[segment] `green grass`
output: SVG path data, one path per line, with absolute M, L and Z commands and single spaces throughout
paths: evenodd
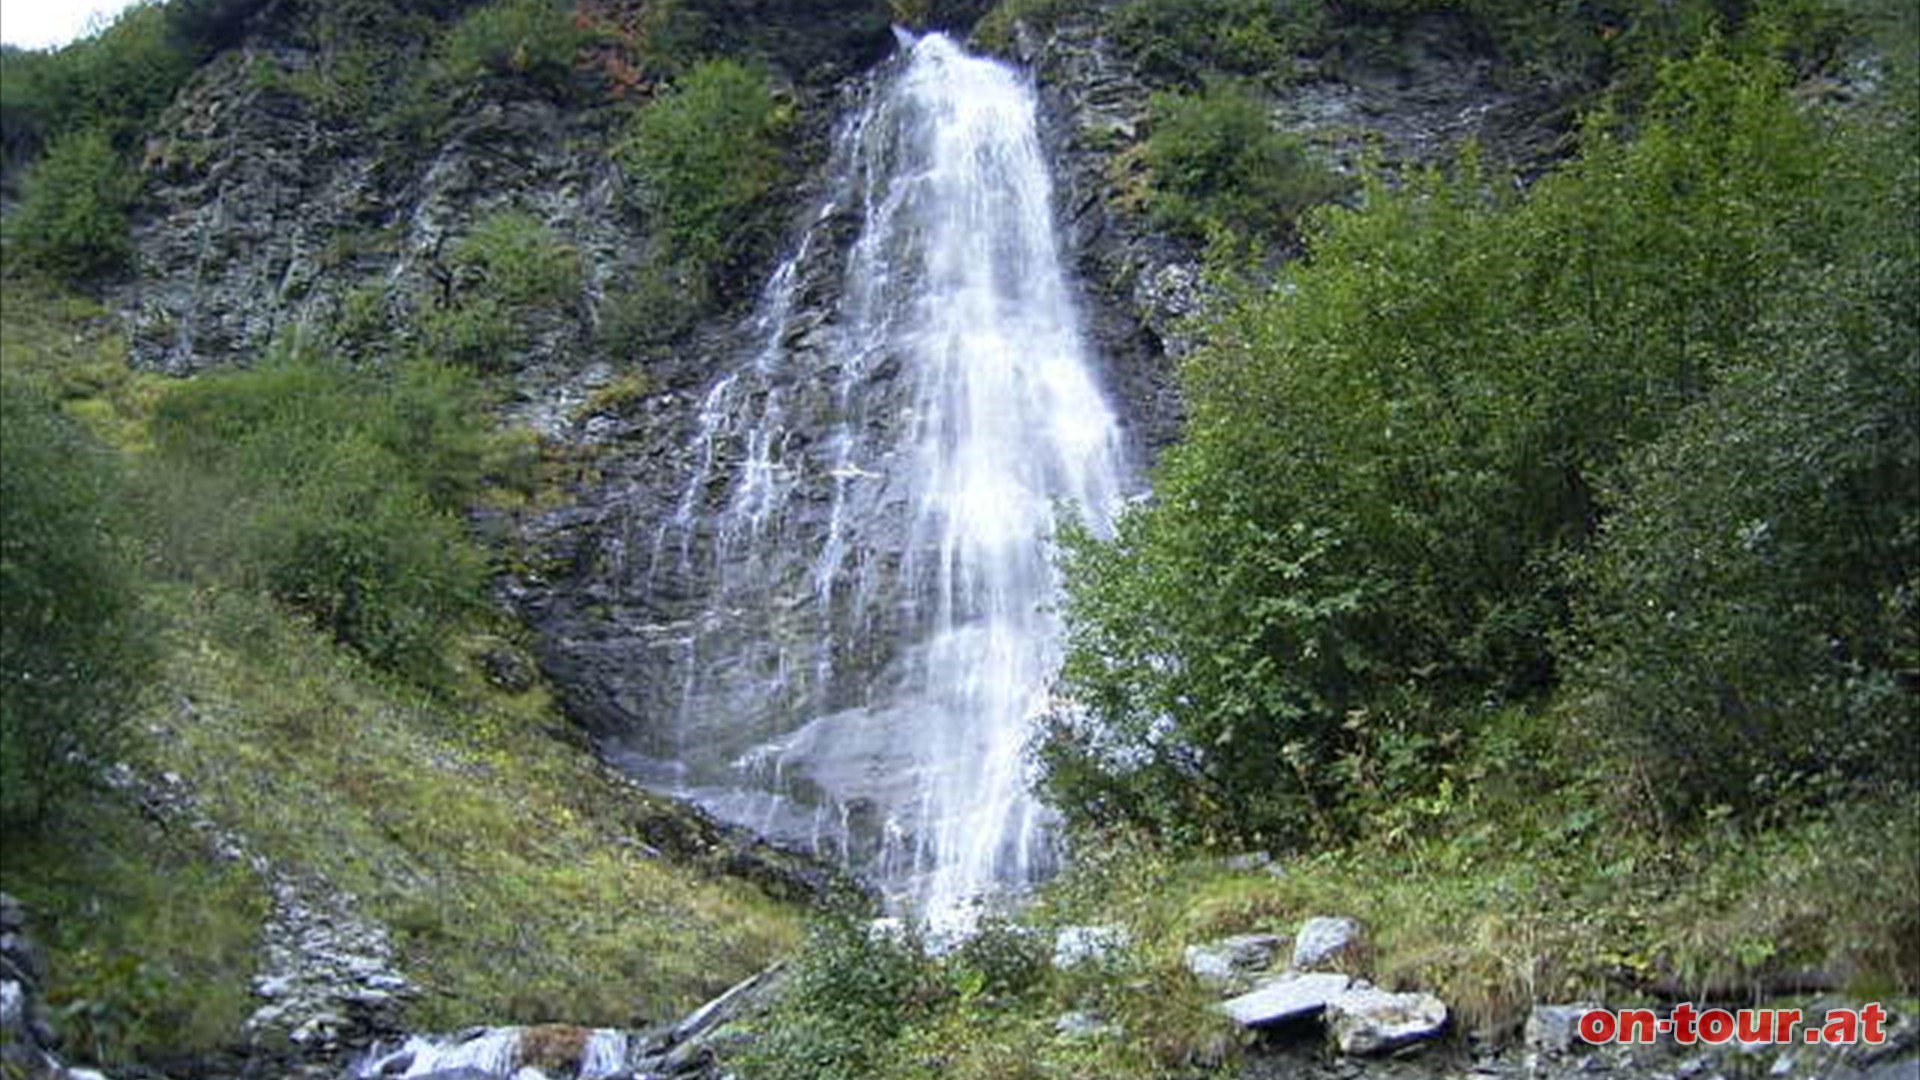
M 396 686 L 256 597 L 174 589 L 163 599 L 173 628 L 167 686 L 193 709 L 169 708 L 156 718 L 158 763 L 198 782 L 211 814 L 249 837 L 279 863 L 317 870 L 399 931 L 403 967 L 429 990 L 410 1019 L 423 1027 L 510 1021 L 627 1025 L 651 1023 L 678 1015 L 785 953 L 798 938 L 792 913 L 741 882 L 713 880 L 646 856 L 630 827 L 661 811 L 656 803 L 606 775 L 586 751 L 552 736 L 565 725 L 542 689 L 516 697 L 489 691 L 474 676 L 448 697 Z
M 8 278 L 0 282 L 0 370 L 47 393 L 106 443 L 125 449 L 137 449 L 145 445 L 144 418 L 172 380 L 152 373 L 135 372 L 126 365 L 126 336 L 108 310 L 96 302 L 32 282 Z
M 244 864 L 219 862 L 183 823 L 162 827 L 117 795 L 96 793 L 73 804 L 57 834 L 8 836 L 0 886 L 29 904 L 31 930 L 50 955 L 48 1001 L 69 1055 L 109 1064 L 210 1051 L 232 1042 L 240 1024 L 258 1003 L 248 998 L 260 923 L 268 908 L 264 887 Z
M 1245 1051 L 1245 1041 L 1213 1007 L 1218 999 L 1185 970 L 1184 948 L 1247 931 L 1291 934 L 1313 915 L 1346 915 L 1368 927 L 1367 975 L 1384 988 L 1431 990 L 1449 1004 L 1457 1032 L 1510 1042 L 1535 1002 L 1605 1001 L 1617 1005 L 1764 993 L 1772 977 L 1821 972 L 1850 1000 L 1909 1000 L 1920 985 L 1920 808 L 1911 797 L 1865 799 L 1772 829 L 1737 831 L 1728 826 L 1678 837 L 1603 816 L 1598 788 L 1580 783 L 1553 789 L 1507 772 L 1462 779 L 1451 798 L 1380 814 L 1359 840 L 1340 848 L 1281 857 L 1273 869 L 1232 870 L 1216 855 L 1185 855 L 1118 836 L 1081 838 L 1073 867 L 1018 920 L 1045 949 L 1059 926 L 1123 925 L 1135 943 L 1127 953 L 1095 971 L 1043 971 L 1029 982 L 1000 990 L 961 954 L 925 960 L 899 1031 L 859 1021 L 857 979 L 804 984 L 814 1000 L 790 1000 L 770 1021 L 776 1039 L 822 1051 L 837 1049 L 818 1032 L 890 1030 L 859 1075 L 904 1080 L 942 1078 L 1136 1078 L 1207 1075 Z M 1056 1032 L 1054 1019 L 1071 1010 L 1089 1010 L 1124 1034 L 1075 1039 Z M 789 1073 L 747 1068 L 742 1076 L 781 1078 Z

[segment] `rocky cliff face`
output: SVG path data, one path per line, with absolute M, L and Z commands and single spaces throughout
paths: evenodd
M 811 181 L 788 265 L 769 287 L 754 318 L 711 330 L 654 395 L 626 415 L 596 417 L 577 435 L 595 445 L 597 477 L 568 508 L 527 523 L 533 571 L 509 588 L 541 639 L 542 660 L 578 718 L 609 739 L 608 751 L 657 784 L 678 786 L 771 744 L 806 758 L 774 718 L 791 714 L 854 716 L 864 704 L 818 672 L 864 672 L 877 683 L 896 659 L 890 625 L 899 604 L 875 593 L 855 612 L 819 610 L 809 580 L 821 552 L 834 544 L 836 515 L 862 523 L 864 544 L 900 558 L 906 492 L 897 482 L 844 483 L 829 450 L 839 416 L 831 387 L 846 374 L 846 260 L 872 207 L 847 192 L 847 170 L 862 167 L 841 153 Z M 1146 461 L 1176 437 L 1181 419 L 1174 367 L 1194 342 L 1189 324 L 1206 297 L 1197 251 L 1156 231 L 1142 207 L 1139 145 L 1149 131 L 1151 89 L 1089 16 L 1038 33 L 1022 28 L 1013 51 L 1041 88 L 1044 133 L 1055 176 L 1056 210 L 1088 323 L 1137 461 Z M 1276 115 L 1342 168 L 1356 168 L 1362 152 L 1397 170 L 1436 161 L 1470 136 L 1488 142 L 1496 159 L 1527 161 L 1551 149 L 1552 136 L 1520 96 L 1500 89 L 1490 63 L 1459 46 L 1445 23 L 1417 21 L 1406 27 L 1402 66 L 1312 79 L 1280 98 Z M 830 818 L 795 816 L 727 789 L 695 793 L 796 843 L 832 838 L 855 863 L 877 857 L 888 842 L 882 811 L 891 795 L 825 801 L 794 768 L 774 782 L 783 795 Z M 848 439 L 886 446 L 911 401 L 898 356 L 865 359 L 858 378 L 865 407 Z M 759 467 L 780 495 L 770 514 L 742 514 L 742 475 Z M 848 572 L 879 582 L 892 575 L 883 558 Z M 841 92 L 848 112 L 874 89 L 858 81 Z M 742 530 L 779 537 L 776 544 L 743 544 Z M 899 772 L 873 756 L 866 771 Z
M 573 310 L 542 314 L 526 346 L 509 358 L 515 415 L 554 439 L 578 440 L 567 420 L 589 396 L 638 361 L 602 344 L 597 332 L 607 292 L 640 260 L 653 240 L 632 183 L 611 159 L 626 115 L 611 99 L 573 99 L 505 81 L 464 88 L 430 132 L 408 131 L 377 116 L 343 112 L 318 86 L 323 55 L 270 4 L 244 37 L 201 70 L 148 139 L 142 166 L 145 183 L 134 233 L 137 273 L 112 298 L 128 317 L 134 365 L 176 374 L 255 361 L 277 337 L 351 322 L 357 337 L 396 341 L 411 332 L 409 316 L 443 304 L 456 287 L 447 245 L 488 214 L 508 208 L 532 213 L 582 256 L 585 286 Z M 835 86 L 882 55 L 892 39 L 875 6 L 858 0 L 703 0 L 698 7 L 713 50 L 755 58 L 773 70 L 800 117 L 801 159 L 819 159 L 821 134 L 838 108 Z M 697 347 L 649 360 L 653 385 L 674 386 L 709 350 Z
M 542 313 L 508 366 L 512 413 L 582 465 L 560 508 L 506 523 L 522 547 L 502 590 L 536 631 L 542 660 L 576 718 L 655 772 L 677 755 L 725 752 L 729 739 L 668 740 L 643 722 L 681 710 L 692 642 L 733 641 L 708 724 L 715 734 L 802 699 L 816 712 L 853 707 L 795 665 L 880 673 L 892 659 L 887 642 L 885 598 L 821 622 L 799 602 L 776 604 L 773 620 L 704 603 L 747 572 L 797 596 L 838 520 L 859 521 L 876 549 L 899 551 L 905 493 L 894 484 L 844 485 L 826 458 L 848 259 L 870 207 L 842 194 L 859 162 L 829 153 L 831 125 L 874 92 L 865 70 L 892 42 L 870 4 L 842 0 L 786 5 L 714 0 L 713 26 L 785 70 L 814 162 L 797 192 L 784 275 L 757 302 L 713 318 L 673 351 L 641 357 L 609 350 L 595 331 L 604 299 L 652 242 L 628 180 L 608 156 L 621 122 L 617 110 L 498 85 L 462 98 L 427 146 L 336 111 L 295 88 L 320 59 L 264 27 L 206 67 L 148 145 L 145 211 L 136 229 L 140 274 L 118 299 L 130 315 L 135 363 L 176 373 L 253 360 L 278 336 L 358 320 L 361 335 L 406 335 L 411 312 L 432 308 L 455 283 L 447 245 L 495 209 L 530 210 L 584 257 L 584 290 L 571 310 Z M 1177 437 L 1181 411 L 1173 373 L 1206 294 L 1195 250 L 1156 231 L 1144 212 L 1141 143 L 1149 135 L 1151 87 L 1103 33 L 1098 13 L 1071 17 L 1044 32 L 1021 26 L 1011 51 L 1041 88 L 1043 133 L 1055 177 L 1056 210 L 1087 322 L 1137 462 Z M 1437 18 L 1405 23 L 1389 66 L 1315 70 L 1275 98 L 1276 122 L 1302 135 L 1335 167 L 1355 170 L 1364 155 L 1390 171 L 1437 161 L 1468 137 L 1483 141 L 1493 159 L 1524 166 L 1554 152 L 1546 104 L 1505 88 L 1459 27 Z M 774 564 L 727 536 L 732 478 L 759 462 L 784 489 L 777 517 L 752 523 L 781 537 Z M 899 357 L 877 356 L 860 375 L 869 402 L 848 438 L 885 445 L 908 402 Z M 880 841 L 856 804 L 839 808 L 852 832 Z M 751 357 L 773 348 L 786 357 L 779 370 L 756 370 Z M 643 389 L 610 402 L 595 393 L 621 379 Z

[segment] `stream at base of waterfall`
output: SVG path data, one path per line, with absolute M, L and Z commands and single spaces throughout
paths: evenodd
M 680 502 L 635 545 L 648 553 L 634 581 L 674 613 L 650 637 L 675 679 L 654 715 L 640 715 L 609 754 L 639 777 L 781 842 L 809 846 L 877 885 L 894 909 L 963 930 L 979 901 L 1045 878 L 1058 861 L 1049 815 L 1030 793 L 1025 748 L 1059 662 L 1058 580 L 1050 541 L 1062 508 L 1104 531 L 1129 481 L 1117 416 L 1103 393 L 1062 258 L 1033 88 L 1019 72 L 963 50 L 940 34 L 904 41 L 837 128 L 828 197 L 762 294 L 751 329 L 755 343 L 712 383 L 698 409 Z M 811 259 L 845 261 L 825 319 L 805 291 Z

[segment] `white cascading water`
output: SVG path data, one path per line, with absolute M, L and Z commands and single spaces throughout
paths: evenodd
M 845 859 L 903 906 L 938 924 L 965 924 L 972 900 L 1045 874 L 1052 852 L 1044 810 L 1030 794 L 1023 752 L 1060 657 L 1050 536 L 1063 503 L 1101 529 L 1121 499 L 1125 465 L 1117 419 L 1099 387 L 1060 253 L 1033 89 L 1014 71 L 933 35 L 911 42 L 839 133 L 835 192 L 795 253 L 772 278 L 759 309 L 753 355 L 715 382 L 701 405 L 684 494 L 654 535 L 645 581 L 701 581 L 686 617 L 658 630 L 657 648 L 679 677 L 670 716 L 643 718 L 654 731 L 626 755 L 637 772 L 701 801 L 723 816 Z M 836 216 L 860 222 L 829 318 L 795 326 L 803 270 L 829 241 Z

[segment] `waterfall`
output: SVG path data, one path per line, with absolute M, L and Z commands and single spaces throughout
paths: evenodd
M 717 376 L 699 407 L 681 496 L 645 541 L 652 554 L 638 581 L 672 617 L 647 630 L 663 670 L 673 673 L 615 755 L 638 774 L 777 838 L 807 844 L 876 881 L 897 904 L 935 921 L 965 919 L 969 900 L 1042 877 L 1051 867 L 1049 822 L 1029 791 L 1022 752 L 1060 657 L 1050 539 L 1061 504 L 1102 528 L 1121 497 L 1125 473 L 1117 420 L 1099 387 L 1061 257 L 1033 90 L 1015 70 L 967 53 L 937 33 L 907 43 L 837 130 L 829 198 L 763 292 L 741 361 Z M 816 297 L 802 295 L 829 263 L 838 275 Z

